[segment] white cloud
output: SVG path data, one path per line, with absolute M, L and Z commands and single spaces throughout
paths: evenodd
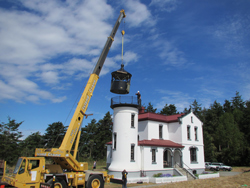
M 177 0 L 152 0 L 150 4 L 150 6 L 156 6 L 159 10 L 164 11 L 171 12 L 175 10 L 177 8 L 178 2 Z
M 49 100 L 53 102 L 65 101 L 66 97 L 56 97 L 51 93 L 43 89 L 40 81 L 53 89 L 57 88 L 61 81 L 72 75 L 77 78 L 85 77 L 89 75 L 90 70 L 93 66 L 92 59 L 99 55 L 105 42 L 107 37 L 112 29 L 113 24 L 108 22 L 113 16 L 113 11 L 112 7 L 102 0 L 94 1 L 68 1 L 64 2 L 52 0 L 38 1 L 40 0 L 21 0 L 19 3 L 15 2 L 15 8 L 6 10 L 1 8 L 0 15 L 0 62 L 1 94 L 0 101 L 7 99 L 14 100 L 18 102 L 23 102 L 27 101 L 38 102 L 42 100 Z M 58 59 L 62 54 L 67 56 L 66 60 Z M 81 58 L 76 58 L 73 56 L 81 56 Z
M 159 56 L 164 60 L 164 64 L 169 65 L 171 65 L 175 67 L 183 67 L 187 65 L 187 61 L 185 57 L 185 54 L 172 44 L 167 40 L 165 39 L 161 39 L 163 40 L 158 40 L 158 42 L 155 42 L 154 45 L 155 45 L 158 52 L 159 52 Z
M 219 20 L 218 25 L 217 23 L 215 27 L 209 29 L 208 31 L 212 33 L 213 33 L 213 35 L 219 42 L 221 50 L 225 52 L 225 54 L 229 56 L 236 55 L 240 55 L 244 54 L 245 55 L 249 55 L 248 45 L 250 34 L 249 35 L 250 25 L 250 21 L 249 23 L 250 17 L 248 16 L 237 15 L 233 15 L 229 17 L 226 18 L 228 19 Z
M 137 54 L 131 51 L 126 51 L 128 52 L 125 52 L 123 59 L 125 63 L 124 64 L 126 65 L 130 63 L 130 62 L 134 62 L 138 61 L 139 58 Z
M 101 75 L 104 75 L 108 73 L 108 71 L 109 73 L 112 67 L 112 70 L 117 69 L 119 69 L 121 65 L 122 61 L 121 59 L 121 55 L 116 55 L 115 57 L 109 58 L 106 59 L 103 69 L 101 73 Z M 126 66 L 127 66 L 132 63 L 137 61 L 138 59 L 138 55 L 135 53 L 131 51 L 127 51 L 127 53 L 126 51 L 123 58 L 123 62 L 125 66 L 125 70 L 126 70 Z
M 126 14 L 128 15 L 126 18 L 126 20 L 129 24 L 129 26 L 134 27 L 139 27 L 137 26 L 143 25 L 149 27 L 154 26 L 156 22 L 152 17 L 152 16 L 149 9 L 148 9 L 146 5 L 142 3 L 138 0 L 128 0 L 124 5 L 126 6 L 128 10 Z
M 175 91 L 165 90 L 159 89 L 161 90 L 157 90 L 160 94 L 164 94 L 165 95 L 161 98 L 161 102 L 157 103 L 156 106 L 157 109 L 162 109 L 165 105 L 166 104 L 174 104 L 177 108 L 178 111 L 181 112 L 185 109 L 183 108 L 189 108 L 189 105 L 193 102 L 194 98 L 193 96 L 189 96 L 187 93 L 183 93 L 179 91 Z
M 69 60 L 68 62 L 64 63 L 62 71 L 68 75 L 76 77 L 78 79 L 89 76 L 92 72 L 90 71 L 94 68 L 94 64 L 88 60 L 82 59 L 72 58 L 74 59 Z
M 59 83 L 59 80 L 58 73 L 53 71 L 45 71 L 47 72 L 42 72 L 40 77 L 41 77 L 42 80 L 46 83 L 51 84 L 55 84 Z
M 216 94 L 221 94 L 220 92 L 212 91 L 201 91 L 203 92 L 197 91 L 197 94 L 193 96 L 190 96 L 190 94 L 180 91 L 173 91 L 160 89 L 156 91 L 160 92 L 159 93 L 164 95 L 165 96 L 161 97 L 160 102 L 157 103 L 155 107 L 160 110 L 161 109 L 166 105 L 164 104 L 174 104 L 179 112 L 184 112 L 182 111 L 186 108 L 189 109 L 190 105 L 195 101 L 193 100 L 197 100 L 198 103 L 202 105 L 202 107 L 209 108 L 212 103 L 215 102 L 210 98 L 217 98 Z M 216 97 L 211 97 L 211 95 L 213 95 Z

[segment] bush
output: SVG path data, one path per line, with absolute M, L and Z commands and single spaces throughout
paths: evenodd
M 154 174 L 153 177 L 161 177 L 162 173 L 157 173 L 159 174 Z

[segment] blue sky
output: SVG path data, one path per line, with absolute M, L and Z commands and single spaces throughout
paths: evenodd
M 175 104 L 180 112 L 187 108 L 195 99 L 204 107 L 208 107 L 216 100 L 223 105 L 225 99 L 230 100 L 238 90 L 244 100 L 250 100 L 250 10 L 250 1 L 244 0 L 149 0 L 145 1 L 133 0 L 120 1 L 102 0 L 71 1 L 49 0 L 0 0 L 0 117 L 0 121 L 7 123 L 9 117 L 19 122 L 24 121 L 19 129 L 26 136 L 37 131 L 43 133 L 49 124 L 60 121 L 68 125 L 76 107 L 75 103 L 82 92 L 118 16 L 121 9 L 125 10 L 126 15 L 125 22 L 121 24 L 105 63 L 87 111 L 94 114 L 83 122 L 83 126 L 90 122 L 92 118 L 99 120 L 109 111 L 113 113 L 110 107 L 110 98 L 118 96 L 110 92 L 111 72 L 120 68 L 121 60 L 121 30 L 125 29 L 124 44 L 124 59 L 125 69 L 132 74 L 130 96 L 134 96 L 138 89 L 142 95 L 142 104 L 147 105 L 150 101 L 156 109 L 161 110 L 165 104 Z

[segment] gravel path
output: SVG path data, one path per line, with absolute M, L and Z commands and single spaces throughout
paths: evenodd
M 233 172 L 223 171 L 218 172 L 220 173 L 220 177 L 227 176 L 232 176 L 240 174 L 242 172 Z

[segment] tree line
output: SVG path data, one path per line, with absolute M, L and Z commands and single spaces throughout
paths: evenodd
M 6 160 L 9 165 L 15 165 L 15 164 L 19 156 L 31 157 L 34 156 L 36 148 L 59 148 L 66 132 L 67 128 L 62 122 L 56 122 L 49 124 L 43 135 L 39 131 L 31 134 L 23 140 L 21 138 L 23 137 L 22 132 L 19 131 L 19 126 L 24 122 L 17 123 L 16 120 L 9 118 L 8 119 L 8 123 L 0 123 L 0 159 Z M 93 118 L 90 123 L 81 129 L 81 134 L 77 157 L 83 159 L 105 159 L 106 155 L 106 151 L 105 144 L 111 140 L 112 136 L 112 120 L 110 112 L 107 112 L 102 120 L 97 121 Z
M 183 112 L 178 112 L 176 106 L 173 104 L 167 104 L 158 112 L 149 101 L 148 105 L 143 105 L 146 111 L 167 115 L 172 115 L 182 113 L 188 113 L 191 108 L 195 114 L 203 123 L 204 150 L 205 154 L 205 160 L 212 162 L 222 162 L 229 165 L 236 166 L 250 166 L 250 101 L 244 101 L 238 91 L 236 94 L 231 100 L 225 100 L 223 105 L 216 101 L 207 108 L 203 107 L 195 99 L 189 107 L 184 109 Z M 10 164 L 14 164 L 19 156 L 34 156 L 35 148 L 58 148 L 61 144 L 65 133 L 68 128 L 60 122 L 56 122 L 49 124 L 43 136 L 40 132 L 33 133 L 21 141 L 22 134 L 18 129 L 23 122 L 18 123 L 13 119 L 9 118 L 9 123 L 0 123 L 0 159 L 4 159 Z M 105 144 L 112 140 L 112 118 L 110 112 L 106 112 L 104 118 L 98 121 L 93 119 L 85 127 L 81 128 L 81 136 L 78 150 L 78 157 L 83 160 L 89 159 L 93 159 L 97 160 L 106 158 L 106 149 Z
M 238 91 L 236 94 L 231 100 L 225 100 L 223 105 L 216 101 L 208 108 L 202 107 L 195 99 L 189 108 L 185 108 L 182 113 L 188 113 L 191 108 L 196 116 L 203 122 L 203 132 L 204 146 L 205 160 L 209 162 L 222 162 L 229 165 L 236 166 L 250 166 L 250 100 L 244 101 Z M 174 104 L 167 105 L 158 113 L 161 114 L 170 115 L 179 114 Z M 153 107 L 153 106 L 150 102 L 145 109 L 149 112 L 157 113 L 157 109 Z

